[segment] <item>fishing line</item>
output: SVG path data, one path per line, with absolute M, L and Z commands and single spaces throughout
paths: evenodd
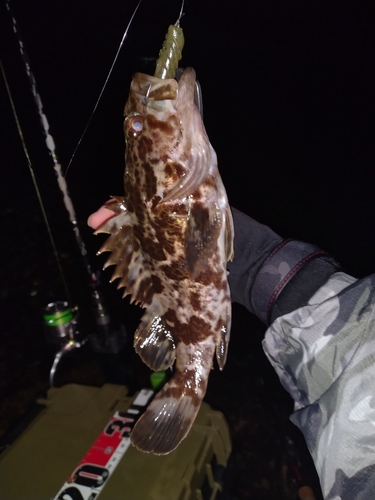
M 90 284 L 92 291 L 92 296 L 97 325 L 109 325 L 110 319 L 106 311 L 101 294 L 98 288 L 98 276 L 92 271 L 91 266 L 87 258 L 87 252 L 82 238 L 79 229 L 75 212 L 71 198 L 70 198 L 67 185 L 62 173 L 61 165 L 56 154 L 55 143 L 53 138 L 49 131 L 49 126 L 47 118 L 43 110 L 43 106 L 40 95 L 37 91 L 36 81 L 21 37 L 17 22 L 10 8 L 9 0 L 6 0 L 6 7 L 11 17 L 13 26 L 13 30 L 17 38 L 21 55 L 38 111 L 41 123 L 46 140 L 46 145 L 52 158 L 57 179 L 58 185 L 63 195 L 63 201 L 68 213 L 77 244 L 79 248 L 86 270 L 90 278 Z M 36 186 L 39 199 L 40 193 Z M 52 241 L 53 239 L 51 231 L 49 230 Z
M 70 159 L 64 175 L 66 177 L 71 164 L 80 145 L 85 135 L 95 113 L 100 101 L 108 82 L 118 58 L 120 52 L 123 44 L 136 13 L 142 1 L 143 0 L 139 0 L 139 1 L 129 21 L 122 38 L 115 56 L 111 66 L 101 90 L 98 97 L 92 112 L 87 123 Z
M 47 117 L 44 112 L 41 97 L 37 90 L 36 82 L 24 44 L 20 34 L 17 22 L 11 10 L 9 0 L 6 0 L 6 5 L 11 17 L 13 26 L 13 30 L 17 38 L 21 55 L 37 108 L 46 141 L 46 145 L 52 158 L 54 165 L 54 169 L 57 177 L 58 185 L 63 194 L 63 198 L 64 204 L 69 214 L 69 218 L 72 225 L 76 240 L 90 276 L 93 274 L 89 263 L 86 257 L 87 252 L 79 231 L 75 212 L 72 201 L 69 194 L 67 185 L 61 171 L 62 168 L 57 156 L 54 139 L 49 131 L 49 125 Z
M 69 214 L 69 218 L 72 225 L 76 240 L 85 264 L 87 270 L 91 278 L 92 284 L 96 290 L 96 284 L 97 278 L 91 267 L 87 257 L 87 252 L 78 227 L 76 216 L 72 201 L 69 194 L 65 178 L 62 174 L 62 168 L 57 156 L 54 139 L 50 133 L 48 121 L 43 109 L 41 98 L 37 90 L 36 82 L 24 44 L 22 40 L 16 19 L 11 9 L 9 0 L 6 0 L 6 7 L 10 15 L 13 26 L 13 30 L 17 38 L 21 55 L 31 88 L 38 111 L 46 140 L 46 145 L 49 151 L 53 161 L 59 187 L 63 194 L 63 198 L 64 204 Z M 123 44 L 135 15 L 142 1 L 139 1 L 128 23 L 111 67 L 96 103 L 93 111 L 68 165 L 67 171 L 91 121 L 109 79 Z
M 106 352 L 117 352 L 116 349 L 120 349 L 126 335 L 122 324 L 118 329 L 112 322 L 105 305 L 98 284 L 98 275 L 92 271 L 91 266 L 87 258 L 87 252 L 80 233 L 75 212 L 62 171 L 61 165 L 56 154 L 55 143 L 53 138 L 49 131 L 49 126 L 47 118 L 44 112 L 41 98 L 37 90 L 36 82 L 15 17 L 11 9 L 9 0 L 6 0 L 6 7 L 12 20 L 13 30 L 18 41 L 19 49 L 29 81 L 40 118 L 41 123 L 46 140 L 46 145 L 52 158 L 57 179 L 58 185 L 63 195 L 64 205 L 68 212 L 77 244 L 79 248 L 85 266 L 90 278 L 90 285 L 92 292 L 92 301 L 96 320 L 97 330 L 96 350 Z M 134 16 L 142 0 L 139 1 L 127 26 L 116 55 L 99 97 L 97 103 L 83 134 L 80 141 L 82 141 L 83 136 L 88 127 L 111 73 Z M 35 184 L 39 199 L 40 196 L 35 179 Z M 49 229 L 52 241 L 53 239 L 52 234 Z
M 180 23 L 182 16 L 183 18 L 184 12 L 183 13 L 184 8 L 185 0 L 182 0 L 182 2 L 180 10 L 179 16 L 175 24 L 176 26 L 180 26 Z
M 0 66 L 6 89 L 13 115 L 26 159 L 32 180 L 37 196 L 49 237 L 52 245 L 54 256 L 55 256 L 61 279 L 68 300 L 70 300 L 70 295 L 61 264 L 48 219 L 37 182 L 32 164 L 25 140 L 14 103 L 4 69 L 0 59 Z

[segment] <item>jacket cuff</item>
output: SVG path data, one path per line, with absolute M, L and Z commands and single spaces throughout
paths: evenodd
M 281 242 L 267 257 L 255 277 L 250 292 L 250 302 L 252 311 L 267 325 L 271 324 L 277 317 L 290 312 L 306 304 L 314 294 L 329 278 L 332 274 L 340 270 L 339 264 L 326 252 L 311 244 L 295 240 L 289 239 Z

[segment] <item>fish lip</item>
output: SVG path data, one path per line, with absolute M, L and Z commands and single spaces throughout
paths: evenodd
M 175 100 L 178 95 L 178 82 L 174 79 L 162 79 L 142 73 L 135 73 L 132 80 L 130 90 L 140 97 L 148 101 L 154 101 Z
M 174 79 L 162 79 L 140 72 L 134 74 L 131 85 L 131 90 L 140 97 L 145 99 L 148 101 L 181 100 L 180 96 L 181 90 L 184 94 L 184 99 L 186 99 L 186 94 L 189 94 L 189 101 L 194 102 L 194 94 L 196 83 L 196 75 L 195 70 L 191 67 L 184 69 L 178 80 Z

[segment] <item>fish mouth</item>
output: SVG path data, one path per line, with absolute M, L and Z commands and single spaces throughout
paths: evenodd
M 149 101 L 154 101 L 175 100 L 178 95 L 178 82 L 174 79 L 162 79 L 142 73 L 136 73 L 132 80 L 131 87 L 131 91 L 140 97 Z
M 162 101 L 182 101 L 192 103 L 196 103 L 198 108 L 200 108 L 201 96 L 200 88 L 196 90 L 197 85 L 195 72 L 193 68 L 188 68 L 184 70 L 179 69 L 177 73 L 177 79 L 162 79 L 142 73 L 136 73 L 133 77 L 131 85 L 131 91 L 144 100 L 152 105 L 153 102 Z

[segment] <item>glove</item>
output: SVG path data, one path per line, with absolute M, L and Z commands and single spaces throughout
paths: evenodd
M 228 263 L 229 281 L 233 301 L 242 304 L 251 312 L 255 314 L 267 325 L 271 324 L 276 318 L 305 305 L 314 294 L 329 278 L 332 274 L 340 270 L 339 264 L 326 252 L 311 244 L 291 239 L 284 240 L 267 226 L 261 224 L 239 211 L 233 208 L 234 228 L 235 235 L 234 242 L 234 261 Z

